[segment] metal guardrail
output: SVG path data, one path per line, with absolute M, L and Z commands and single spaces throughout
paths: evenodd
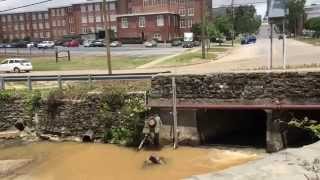
M 144 73 L 130 73 L 114 74 L 108 75 L 110 74 L 99 74 L 77 75 L 56 75 L 34 76 L 0 76 L 0 90 L 5 90 L 5 83 L 8 82 L 27 82 L 28 89 L 32 91 L 32 82 L 47 81 L 57 81 L 59 88 L 62 88 L 62 82 L 65 81 L 88 81 L 90 87 L 91 85 L 92 87 L 92 81 L 97 80 L 141 80 L 150 79 L 154 76 L 158 74 L 166 73 L 170 73 L 170 71 L 163 71 L 165 72 Z

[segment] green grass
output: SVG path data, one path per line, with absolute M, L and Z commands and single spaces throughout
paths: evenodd
M 320 46 L 320 38 L 310 38 L 302 37 L 298 37 L 295 39 L 309 44 L 311 44 L 316 46 Z
M 214 47 L 207 50 L 210 52 L 226 52 L 228 49 L 229 48 L 219 47 Z
M 188 52 L 178 56 L 174 57 L 163 62 L 158 65 L 163 66 L 181 66 L 195 64 L 205 62 L 209 62 L 207 61 L 212 60 L 216 58 L 216 55 L 213 53 L 208 53 L 208 58 L 206 59 L 202 59 L 202 55 L 201 52 L 197 51 L 199 52 Z
M 33 66 L 33 71 L 48 71 L 71 70 L 86 70 L 107 69 L 107 62 L 106 57 L 102 56 L 79 56 L 75 57 L 72 57 L 71 61 L 64 59 L 60 59 L 58 63 L 56 63 L 55 58 L 51 57 L 36 57 L 30 58 Z M 116 57 L 112 57 L 112 70 L 128 69 L 132 69 L 144 64 L 150 62 L 157 57 L 134 57 L 118 56 Z

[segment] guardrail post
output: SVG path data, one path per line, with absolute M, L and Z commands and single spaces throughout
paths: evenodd
M 59 89 L 62 89 L 62 80 L 61 75 L 58 75 L 58 83 Z
M 5 81 L 4 77 L 0 77 L 0 90 L 5 90 Z
M 70 61 L 71 60 L 70 51 L 69 49 L 68 51 L 68 61 Z
M 88 75 L 88 79 L 90 90 L 92 87 L 92 75 Z
M 31 92 L 32 88 L 32 81 L 30 76 L 29 75 L 27 81 L 28 84 L 28 88 Z

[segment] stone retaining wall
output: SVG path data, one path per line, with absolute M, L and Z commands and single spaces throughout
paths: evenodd
M 271 102 L 279 101 L 285 103 L 320 103 L 320 72 L 296 73 L 298 72 L 288 72 L 286 73 L 227 73 L 204 75 L 186 75 L 176 76 L 177 93 L 177 97 L 181 99 L 210 99 L 210 101 L 225 102 L 234 102 L 255 103 L 256 101 Z M 172 94 L 172 84 L 171 77 L 165 76 L 158 76 L 152 79 L 152 88 L 150 92 L 150 96 L 152 99 L 165 98 L 171 98 Z
M 12 128 L 17 121 L 24 121 L 29 122 L 32 118 L 29 114 L 24 107 L 24 104 L 22 100 L 18 98 L 12 98 L 14 99 L 10 99 L 8 102 L 0 104 L 0 131 L 4 131 L 9 129 Z

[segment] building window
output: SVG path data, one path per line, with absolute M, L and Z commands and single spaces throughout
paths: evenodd
M 99 15 L 97 16 L 96 17 L 96 22 L 101 22 L 101 16 Z
M 179 9 L 179 13 L 181 16 L 185 16 L 186 14 L 186 9 Z
M 101 7 L 100 4 L 95 4 L 95 9 L 96 11 L 100 11 L 101 8 L 99 7 Z
M 88 5 L 88 11 L 91 12 L 93 11 L 93 5 Z
M 24 30 L 24 24 L 20 24 L 20 30 Z
M 158 15 L 157 18 L 157 26 L 164 26 L 164 16 L 162 15 Z
M 90 15 L 89 14 L 88 21 L 89 23 L 93 23 L 94 21 L 94 16 Z
M 39 23 L 39 29 L 43 29 L 43 24 L 41 23 Z
M 32 14 L 32 20 L 36 20 L 36 14 Z
M 145 27 L 145 17 L 144 16 L 140 16 L 139 19 L 139 27 Z
M 42 14 L 38 14 L 38 19 L 42 19 Z
M 121 27 L 124 28 L 128 28 L 128 18 L 122 18 L 121 21 Z
M 20 15 L 19 18 L 20 21 L 24 21 L 24 16 L 22 15 Z
M 109 10 L 115 10 L 116 8 L 115 7 L 115 3 L 109 3 Z
M 111 15 L 110 17 L 110 21 L 116 21 L 116 16 L 115 15 Z
M 54 19 L 52 22 L 52 26 L 55 27 L 56 27 L 56 21 Z
M 3 17 L 1 18 L 3 23 L 7 22 L 6 21 L 6 20 L 5 16 L 1 16 Z
M 81 12 L 86 12 L 86 7 L 87 6 L 83 5 L 81 7 Z
M 180 19 L 180 28 L 185 28 L 185 19 Z
M 161 41 L 161 34 L 159 33 L 155 33 L 153 36 L 154 39 Z
M 11 22 L 11 15 L 8 15 L 7 18 L 8 22 Z
M 35 29 L 36 31 L 37 27 L 37 24 L 34 23 L 33 25 L 33 29 Z
M 189 8 L 188 11 L 188 16 L 194 16 L 194 8 Z
M 63 9 L 61 9 L 61 16 L 64 16 L 65 14 L 65 10 Z
M 87 23 L 87 16 L 82 16 L 81 21 L 83 23 Z
M 51 28 L 49 26 L 49 23 L 47 21 L 45 24 L 45 28 L 47 29 Z

